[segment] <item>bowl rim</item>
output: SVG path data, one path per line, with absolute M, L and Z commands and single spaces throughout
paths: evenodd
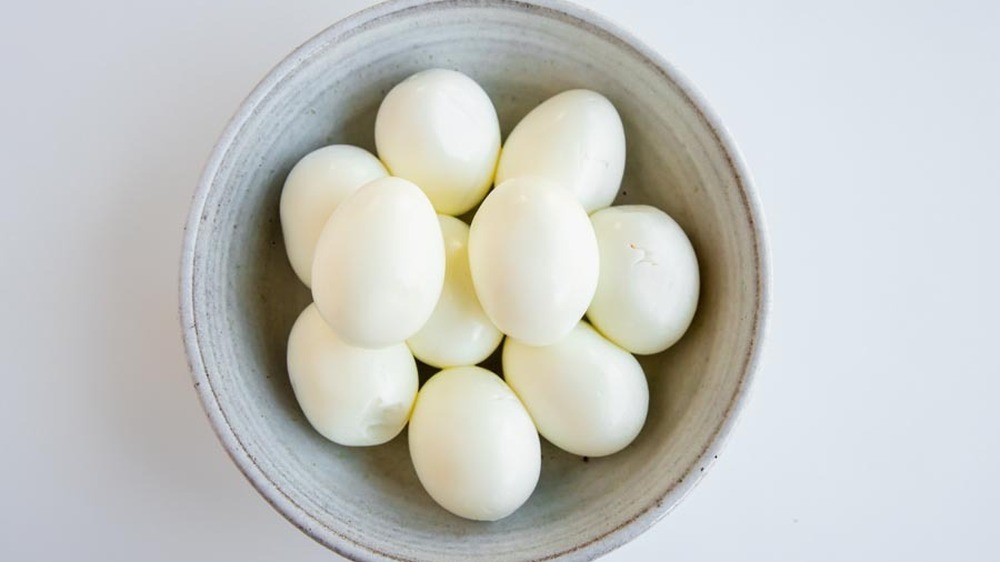
M 220 167 L 235 139 L 259 106 L 281 82 L 316 53 L 360 29 L 375 24 L 381 19 L 407 11 L 469 6 L 489 6 L 501 9 L 534 10 L 600 35 L 628 50 L 677 87 L 706 124 L 726 156 L 736 179 L 743 204 L 754 234 L 754 250 L 757 272 L 754 314 L 750 345 L 737 389 L 727 407 L 722 420 L 700 455 L 661 496 L 648 499 L 644 507 L 616 528 L 581 543 L 538 559 L 593 559 L 623 545 L 648 529 L 678 505 L 701 480 L 718 457 L 750 396 L 750 390 L 758 369 L 771 306 L 770 287 L 771 282 L 770 253 L 762 208 L 749 171 L 742 154 L 727 130 L 699 90 L 673 65 L 630 33 L 595 12 L 563 0 L 389 0 L 362 10 L 334 23 L 306 41 L 273 67 L 244 100 L 226 125 L 205 165 L 194 194 L 185 228 L 180 271 L 180 318 L 186 354 L 194 386 L 213 429 L 229 456 L 256 490 L 286 519 L 314 540 L 346 558 L 363 561 L 408 560 L 381 550 L 377 545 L 358 542 L 321 523 L 280 489 L 257 464 L 227 420 L 204 363 L 196 319 L 194 298 L 197 270 L 195 256 L 206 203 Z

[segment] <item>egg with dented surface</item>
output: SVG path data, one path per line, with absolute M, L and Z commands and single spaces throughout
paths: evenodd
M 683 336 L 693 320 L 698 304 L 700 289 L 699 265 L 692 244 L 678 223 L 665 212 L 647 205 L 624 205 L 601 210 L 591 216 L 600 251 L 601 269 L 597 290 L 588 311 L 588 317 L 595 327 L 611 340 L 632 353 L 653 354 L 669 348 Z
M 287 363 L 291 384 L 297 401 L 310 424 L 327 439 L 346 446 L 370 446 L 385 443 L 400 433 L 405 425 L 417 392 L 418 378 L 415 360 L 406 346 L 402 343 L 380 349 L 359 348 L 346 343 L 335 334 L 320 316 L 314 304 L 310 305 L 300 315 L 293 326 L 288 342 Z

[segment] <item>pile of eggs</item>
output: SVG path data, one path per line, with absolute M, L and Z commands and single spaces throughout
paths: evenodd
M 557 447 L 579 456 L 610 456 L 633 442 L 645 423 L 649 399 L 647 380 L 634 354 L 654 354 L 671 346 L 683 335 L 693 318 L 699 295 L 698 265 L 692 246 L 678 224 L 661 210 L 645 205 L 610 206 L 620 186 L 626 162 L 623 122 L 611 102 L 591 90 L 570 90 L 551 97 L 524 116 L 502 145 L 497 113 L 485 91 L 469 77 L 453 70 L 434 69 L 417 73 L 391 89 L 380 106 L 374 127 L 378 157 L 352 145 L 330 145 L 306 155 L 290 170 L 280 201 L 281 222 L 289 260 L 297 276 L 311 289 L 314 302 L 299 316 L 289 336 L 287 363 L 294 394 L 308 421 L 321 435 L 344 446 L 373 446 L 392 440 L 409 423 L 409 452 L 420 482 L 438 504 L 462 518 L 491 521 L 508 516 L 529 498 L 539 478 L 541 460 L 539 433 Z M 502 345 L 502 377 L 478 366 Z M 441 370 L 420 387 L 416 359 Z M 476 209 L 470 225 L 457 218 Z

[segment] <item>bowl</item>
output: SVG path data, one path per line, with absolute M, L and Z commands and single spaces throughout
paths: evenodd
M 727 133 L 688 83 L 665 61 L 630 35 L 585 9 L 554 0 L 399 0 L 375 6 L 331 26 L 288 56 L 260 83 L 235 114 L 210 157 L 192 204 L 181 265 L 181 317 L 194 383 L 211 422 L 227 452 L 263 497 L 302 531 L 342 555 L 356 560 L 426 560 L 430 561 L 592 559 L 634 538 L 674 507 L 713 462 L 744 401 L 755 368 L 767 305 L 768 274 L 760 211 L 744 165 Z M 535 105 L 559 91 L 582 87 L 600 91 L 615 104 L 624 122 L 628 149 L 625 176 L 616 203 L 647 203 L 668 211 L 689 234 L 700 261 L 702 284 L 698 314 L 684 339 L 662 354 L 640 358 L 650 385 L 650 412 L 644 429 L 630 448 L 606 458 L 575 457 L 543 442 L 542 473 L 535 493 L 516 514 L 495 523 L 461 520 L 437 506 L 420 486 L 409 458 L 405 433 L 386 445 L 369 448 L 345 448 L 327 441 L 310 427 L 293 398 L 285 364 L 286 341 L 293 321 L 310 300 L 310 293 L 295 277 L 285 256 L 278 215 L 279 197 L 284 178 L 296 161 L 311 150 L 330 143 L 352 143 L 374 151 L 374 120 L 379 103 L 390 88 L 410 74 L 431 67 L 449 67 L 469 74 L 487 90 L 496 106 L 504 135 Z

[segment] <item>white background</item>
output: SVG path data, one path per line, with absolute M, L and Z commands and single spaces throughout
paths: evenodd
M 753 396 L 722 457 L 686 501 L 646 534 L 606 558 L 614 561 L 997 560 L 1000 493 L 1000 225 L 1000 111 L 1000 9 L 997 2 L 729 2 L 590 0 L 583 2 L 629 29 L 671 60 L 697 84 L 731 130 L 753 170 L 770 227 L 774 280 L 769 339 Z M 187 206 L 206 156 L 231 113 L 259 79 L 290 50 L 329 24 L 368 4 L 363 1 L 73 2 L 5 2 L 0 24 L 0 236 L 0 366 L 0 560 L 200 561 L 335 560 L 334 556 L 289 525 L 260 498 L 226 457 L 201 411 L 187 371 L 176 317 L 177 270 Z

